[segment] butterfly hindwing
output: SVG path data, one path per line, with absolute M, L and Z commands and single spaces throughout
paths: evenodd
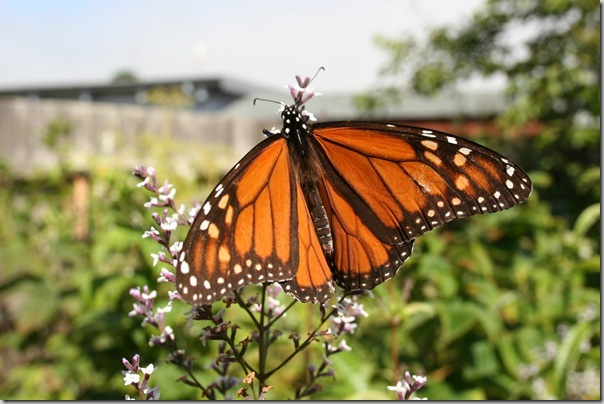
M 293 279 L 282 282 L 283 289 L 303 302 L 324 302 L 329 299 L 334 288 L 332 282 L 332 272 L 327 262 L 313 222 L 313 218 L 303 195 L 301 188 L 298 183 L 297 189 L 298 221 L 298 242 L 299 264 L 296 275 Z

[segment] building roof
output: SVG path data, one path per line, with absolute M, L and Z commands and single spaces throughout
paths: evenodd
M 287 90 L 273 90 L 228 78 L 197 78 L 151 80 L 132 83 L 102 84 L 97 83 L 48 86 L 36 86 L 7 89 L 0 89 L 0 97 L 19 96 L 44 99 L 65 99 L 141 105 L 148 105 L 150 91 L 159 88 L 179 88 L 191 101 L 189 109 L 215 112 L 230 116 L 238 116 L 261 119 L 279 118 L 275 112 L 278 106 L 268 102 L 258 102 L 253 106 L 253 98 L 262 98 L 289 103 L 290 99 Z M 371 119 L 408 120 L 437 119 L 488 118 L 501 112 L 505 106 L 504 95 L 496 91 L 473 92 L 447 91 L 432 97 L 409 93 L 403 96 L 402 102 L 379 111 L 373 115 Z M 327 94 L 313 98 L 307 105 L 310 111 L 321 121 L 359 118 L 366 115 L 355 106 L 353 94 Z

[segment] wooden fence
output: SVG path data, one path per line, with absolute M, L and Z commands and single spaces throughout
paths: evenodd
M 0 160 L 6 163 L 14 170 L 24 175 L 56 166 L 62 159 L 68 159 L 71 167 L 86 170 L 87 163 L 92 158 L 105 156 L 112 157 L 121 165 L 129 167 L 140 162 L 146 150 L 141 150 L 142 137 L 173 140 L 187 144 L 222 146 L 233 151 L 232 158 L 224 162 L 225 166 L 231 164 L 254 146 L 263 137 L 261 129 L 273 127 L 276 121 L 263 121 L 250 117 L 233 117 L 217 114 L 158 107 L 152 107 L 59 100 L 45 100 L 22 98 L 0 98 Z M 64 139 L 56 139 L 54 148 L 48 145 L 53 136 Z

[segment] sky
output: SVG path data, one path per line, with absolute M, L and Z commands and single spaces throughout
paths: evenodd
M 375 46 L 374 37 L 379 34 L 394 38 L 409 34 L 424 39 L 429 29 L 445 24 L 459 27 L 486 0 L 310 0 L 286 2 L 282 0 L 172 0 L 0 0 L 0 89 L 25 87 L 107 83 L 119 70 L 131 70 L 141 79 L 175 79 L 197 77 L 225 77 L 272 89 L 292 82 L 295 74 L 313 75 L 321 65 L 326 69 L 320 80 L 320 91 L 347 92 L 366 90 L 377 81 L 377 72 L 386 60 L 386 54 Z

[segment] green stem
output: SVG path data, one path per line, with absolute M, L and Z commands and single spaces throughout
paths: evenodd
M 323 325 L 329 318 L 332 315 L 338 310 L 332 309 L 329 313 L 322 318 L 320 323 L 298 347 L 279 365 L 270 371 L 265 375 L 265 381 L 273 374 L 281 368 L 286 364 L 309 345 L 315 337 L 317 333 Z
M 268 345 L 270 326 L 268 323 L 265 327 L 265 311 L 266 295 L 267 283 L 264 283 L 262 287 L 262 297 L 261 301 L 260 322 L 260 327 L 258 327 L 259 335 L 259 371 L 257 375 L 256 375 L 258 379 L 260 384 L 259 389 L 264 385 L 266 379 L 265 375 L 266 369 L 266 365 L 268 353 Z
M 272 326 L 275 322 L 286 314 L 286 312 L 290 310 L 290 309 L 299 301 L 294 299 L 282 312 L 267 323 L 267 327 L 268 327 Z
M 261 328 L 261 324 L 258 321 L 255 316 L 250 310 L 245 303 L 237 291 L 235 291 L 234 294 L 238 303 L 241 308 L 243 308 L 251 319 L 257 329 Z

